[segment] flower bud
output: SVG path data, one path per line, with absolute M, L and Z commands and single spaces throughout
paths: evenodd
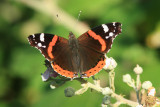
M 53 85 L 51 84 L 50 84 L 50 88 L 53 89 L 57 88 Z
M 131 82 L 132 80 L 130 74 L 125 74 L 127 75 L 123 75 L 123 82 L 128 83 L 126 82 Z
M 54 89 L 59 86 L 56 82 L 57 81 L 52 81 L 50 85 L 50 88 L 53 89 Z
M 106 57 L 105 63 L 107 64 L 102 68 L 106 70 L 111 70 L 115 68 L 117 65 L 116 61 L 112 58 L 108 58 Z
M 135 86 L 135 82 L 131 77 L 129 74 L 125 74 L 127 75 L 123 75 L 123 82 L 127 83 L 129 86 L 135 88 L 133 89 L 137 88 Z
M 104 96 L 102 104 L 106 105 L 110 104 L 110 101 L 111 97 L 107 95 L 105 96 Z
M 137 64 L 133 71 L 138 75 L 140 75 L 143 71 L 142 67 L 141 67 Z
M 71 87 L 69 87 L 65 89 L 64 92 L 66 97 L 71 97 L 75 95 L 75 89 Z
M 152 88 L 152 83 L 149 81 L 145 81 L 144 83 L 143 81 L 142 88 L 148 90 L 151 86 Z
M 102 88 L 102 94 L 104 95 L 108 95 L 112 93 L 112 90 L 108 87 L 104 88 Z

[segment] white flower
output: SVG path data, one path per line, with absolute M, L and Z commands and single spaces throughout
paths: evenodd
M 100 106 L 105 107 L 109 107 L 107 105 L 103 104 Z
M 127 75 L 123 75 L 123 82 L 127 83 L 129 86 L 135 88 L 135 83 L 133 79 L 131 78 L 130 74 L 125 74 Z
M 51 90 L 52 89 L 56 89 L 54 88 L 58 87 L 58 84 L 54 81 L 52 81 L 50 85 Z
M 145 81 L 144 83 L 143 81 L 142 87 L 143 89 L 147 89 L 148 90 L 151 86 L 152 88 L 152 83 L 149 81 Z
M 123 75 L 123 82 L 128 83 L 126 82 L 131 82 L 132 80 L 130 74 L 125 74 L 127 75 Z
M 140 67 L 137 63 L 137 66 L 135 67 L 133 71 L 138 75 L 140 75 L 143 71 L 142 67 Z
M 53 85 L 51 84 L 50 84 L 50 88 L 53 89 L 57 88 Z
M 111 58 L 106 57 L 106 62 L 105 60 L 106 65 L 103 67 L 105 70 L 109 70 L 107 69 L 111 70 L 114 69 L 117 65 L 116 61 L 111 57 Z
M 102 94 L 104 95 L 108 95 L 112 93 L 112 90 L 108 87 L 104 88 L 102 88 Z

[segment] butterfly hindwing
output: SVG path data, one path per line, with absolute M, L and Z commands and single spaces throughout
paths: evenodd
M 80 66 L 81 70 L 81 71 L 80 73 L 82 78 L 87 77 L 93 76 L 94 75 L 100 71 L 105 65 L 105 58 L 103 53 L 100 53 L 90 48 L 84 46 L 80 46 L 79 49 L 80 56 L 81 62 Z

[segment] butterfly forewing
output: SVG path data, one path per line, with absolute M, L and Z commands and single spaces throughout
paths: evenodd
M 106 53 L 107 53 L 109 49 L 110 49 L 113 42 L 113 40 L 117 35 L 121 33 L 121 24 L 118 22 L 112 22 L 114 23 L 105 24 L 101 24 L 103 25 L 94 28 L 81 35 L 78 39 L 79 40 L 79 44 L 93 49 L 99 52 Z
M 105 58 L 103 53 L 100 53 L 92 49 L 81 45 L 79 48 L 80 60 L 81 58 L 80 70 L 81 72 L 80 73 L 82 78 L 85 77 L 89 77 L 94 75 L 100 71 L 105 65 Z
M 41 51 L 42 55 L 44 55 L 44 57 L 50 61 L 53 60 L 53 57 L 48 54 L 48 50 L 49 52 L 48 48 L 50 44 L 50 43 L 54 37 L 56 41 L 57 36 L 52 34 L 37 33 L 37 34 L 30 35 L 28 38 L 28 40 L 31 46 L 35 47 Z

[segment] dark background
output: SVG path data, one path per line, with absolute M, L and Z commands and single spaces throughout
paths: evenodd
M 133 71 L 133 69 L 138 63 L 143 69 L 143 73 L 141 76 L 141 81 L 143 82 L 147 80 L 151 81 L 157 91 L 156 96 L 160 97 L 160 78 L 159 80 L 160 72 L 160 15 L 159 13 L 160 9 L 160 0 L 87 0 L 46 0 L 42 3 L 44 0 L 1 0 L 0 3 L 0 73 L 0 107 L 29 107 L 27 106 L 42 107 L 46 106 L 49 107 L 69 107 L 73 106 L 80 107 L 83 105 L 85 107 L 100 107 L 102 101 L 103 95 L 97 92 L 89 90 L 82 95 L 69 98 L 64 96 L 64 89 L 69 86 L 79 89 L 81 87 L 79 81 L 72 81 L 68 82 L 62 86 L 53 90 L 49 86 L 50 82 L 42 82 L 40 74 L 44 72 L 47 68 L 43 65 L 45 59 L 37 49 L 30 47 L 30 46 L 27 40 L 28 35 L 35 33 L 39 33 L 43 32 L 56 34 L 67 38 L 70 31 L 77 35 L 82 34 L 86 26 L 94 27 L 104 23 L 115 22 L 120 22 L 123 24 L 122 29 L 122 34 L 115 39 L 111 51 L 106 55 L 109 57 L 113 57 L 118 64 L 115 70 L 116 74 L 115 81 L 116 93 L 126 95 L 125 98 L 136 100 L 134 97 L 134 90 L 122 82 L 122 75 L 130 73 L 135 80 L 136 76 Z M 108 86 L 108 74 L 102 70 L 96 77 L 102 79 L 102 86 Z M 72 29 L 64 22 L 68 22 L 76 26 Z M 80 9 L 82 12 L 78 22 L 74 21 L 77 19 Z M 68 15 L 72 20 L 67 19 Z M 80 21 L 84 24 L 79 25 Z M 59 8 L 56 11 L 55 6 Z M 58 13 L 58 18 L 55 17 Z

